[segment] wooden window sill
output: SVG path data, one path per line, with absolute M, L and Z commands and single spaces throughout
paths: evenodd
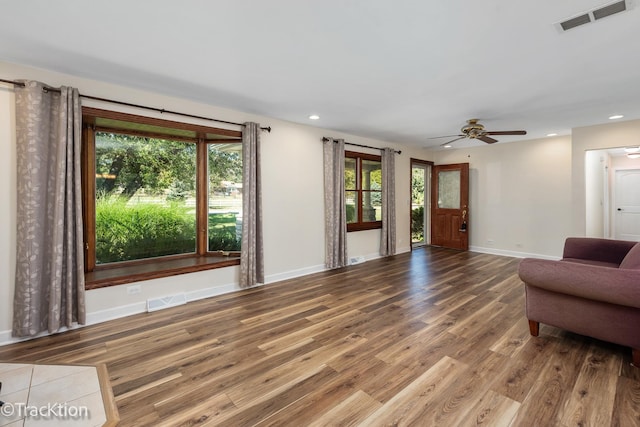
M 366 230 L 381 229 L 382 227 L 382 222 L 380 221 L 374 221 L 376 222 L 359 223 L 355 223 L 347 224 L 347 232 L 361 231 Z
M 206 270 L 238 265 L 240 264 L 240 257 L 212 256 L 203 256 L 197 257 L 193 257 L 169 260 L 159 260 L 156 262 L 104 269 L 91 272 L 85 273 L 85 289 L 89 290 L 147 280 Z

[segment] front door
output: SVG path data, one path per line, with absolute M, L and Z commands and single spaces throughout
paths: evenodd
M 437 165 L 432 168 L 432 199 L 431 208 L 432 212 L 431 225 L 431 245 L 462 250 L 468 250 L 469 216 L 468 206 L 469 186 L 469 163 L 460 163 L 462 164 Z

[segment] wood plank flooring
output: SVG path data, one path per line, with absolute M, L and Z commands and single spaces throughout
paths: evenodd
M 524 313 L 524 289 L 516 273 L 519 259 L 429 247 L 397 256 L 200 301 L 154 313 L 137 315 L 27 342 L 0 347 L 0 361 L 50 363 L 104 363 L 108 368 L 122 426 L 222 425 L 227 426 L 368 426 L 391 425 L 441 426 L 640 426 L 640 369 L 630 366 L 630 349 L 541 325 L 540 337 L 530 337 Z

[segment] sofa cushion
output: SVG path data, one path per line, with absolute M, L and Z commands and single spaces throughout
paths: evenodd
M 619 268 L 624 269 L 636 269 L 640 270 L 640 243 L 636 243 L 627 254 L 621 263 Z

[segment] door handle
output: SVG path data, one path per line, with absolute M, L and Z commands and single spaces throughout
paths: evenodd
M 462 222 L 459 229 L 459 232 L 465 232 L 466 234 L 467 228 L 466 218 L 467 212 L 466 205 L 465 205 L 462 212 Z
M 623 209 L 621 208 L 617 208 L 617 211 L 623 211 Z

